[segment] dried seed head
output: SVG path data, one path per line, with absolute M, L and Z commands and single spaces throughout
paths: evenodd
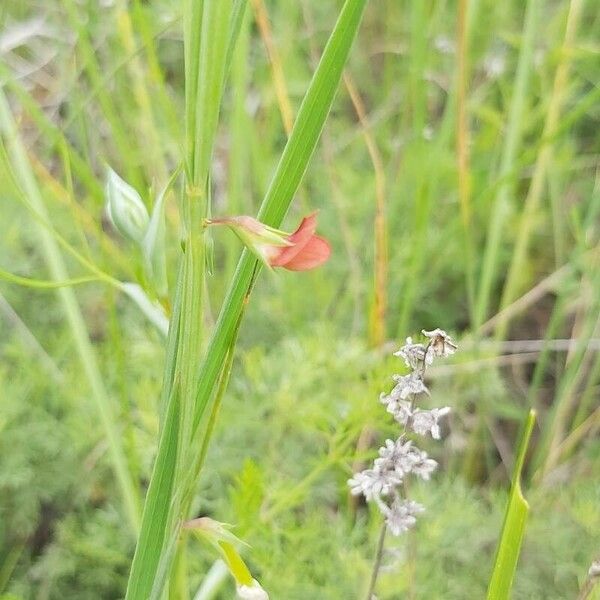
M 433 353 L 428 364 L 431 364 L 434 356 L 448 356 L 454 354 L 457 349 L 456 345 L 450 336 L 443 330 L 437 328 L 431 331 L 422 330 L 423 335 L 431 340 L 430 341 L 427 349 Z
M 372 469 L 367 469 L 358 473 L 348 481 L 352 494 L 355 495 L 363 494 L 366 500 L 370 501 L 381 497 L 390 495 L 394 490 L 398 486 L 402 483 L 402 474 L 393 470 L 378 468 L 376 467 Z

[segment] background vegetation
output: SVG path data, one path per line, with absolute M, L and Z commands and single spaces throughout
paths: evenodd
M 574 598 L 600 545 L 600 348 L 599 19 L 597 6 L 591 1 L 457 2 L 371 0 L 325 132 L 285 226 L 291 231 L 302 215 L 318 207 L 320 232 L 332 242 L 333 258 L 314 273 L 267 272 L 256 287 L 242 327 L 231 380 L 198 491 L 202 514 L 237 525 L 234 533 L 249 543 L 248 564 L 274 599 L 353 598 L 366 586 L 379 522 L 377 515 L 349 501 L 345 479 L 394 428 L 376 400 L 402 366 L 390 354 L 408 334 L 439 326 L 456 335 L 461 349 L 451 362 L 431 370 L 434 404 L 454 407 L 443 441 L 427 449 L 442 465 L 433 482 L 413 493 L 428 509 L 414 532 L 393 542 L 380 583 L 379 598 L 475 598 L 484 596 L 504 510 L 519 426 L 531 405 L 539 411 L 523 487 L 532 510 L 515 581 L 514 598 Z M 39 281 L 89 275 L 59 240 L 69 242 L 94 268 L 120 281 L 136 282 L 171 308 L 147 279 L 141 253 L 118 236 L 105 218 L 103 183 L 106 162 L 139 190 L 149 206 L 181 160 L 183 140 L 183 47 L 180 3 L 165 1 L 8 0 L 0 8 L 1 115 L 3 138 L 0 166 L 0 269 Z M 0 282 L 0 598 L 118 598 L 123 596 L 135 541 L 127 522 L 139 499 L 124 505 L 113 473 L 102 411 L 110 406 L 126 456 L 124 468 L 145 490 L 156 449 L 164 337 L 130 298 L 102 281 L 60 290 L 32 288 Z M 340 9 L 340 2 L 251 1 L 231 64 L 212 173 L 213 214 L 256 214 L 313 71 Z M 229 231 L 217 231 L 205 326 L 211 325 L 240 250 Z M 187 556 L 191 590 L 196 591 L 215 556 L 192 539 Z M 173 287 L 179 226 L 175 201 L 167 203 L 167 273 Z M 57 240 L 67 269 L 60 277 L 46 238 Z M 226 581 L 218 597 L 230 598 L 233 590 Z M 361 432 L 372 443 L 356 451 Z

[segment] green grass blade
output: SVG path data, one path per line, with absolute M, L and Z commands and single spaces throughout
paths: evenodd
M 346 0 L 303 101 L 291 134 L 258 214 L 258 219 L 269 225 L 279 227 L 299 186 L 315 148 L 333 101 L 349 51 L 360 23 L 366 0 Z M 224 303 L 201 370 L 200 383 L 196 400 L 195 425 L 198 425 L 205 412 L 213 388 L 218 377 L 231 341 L 234 335 L 239 315 L 252 282 L 256 259 L 244 250 Z
M 509 111 L 506 136 L 504 141 L 499 176 L 503 183 L 498 191 L 492 208 L 483 258 L 478 294 L 475 309 L 475 326 L 481 325 L 487 317 L 493 289 L 502 241 L 502 236 L 511 208 L 511 196 L 514 188 L 512 175 L 515 169 L 522 133 L 524 128 L 525 108 L 531 72 L 533 67 L 534 45 L 539 18 L 540 0 L 527 0 L 521 50 L 519 56 L 514 88 Z
M 513 473 L 512 485 L 506 510 L 502 533 L 496 553 L 493 570 L 488 589 L 487 600 L 507 600 L 510 596 L 510 592 L 519 556 L 529 509 L 529 506 L 522 493 L 520 480 L 526 453 L 535 421 L 535 411 L 530 410 L 525 423 L 519 446 L 518 453 Z

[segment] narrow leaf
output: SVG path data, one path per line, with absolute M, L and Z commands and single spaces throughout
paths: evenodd
M 529 505 L 523 496 L 520 481 L 524 461 L 535 420 L 535 411 L 530 410 L 524 425 L 513 474 L 512 485 L 506 510 L 502 533 L 496 553 L 492 575 L 489 584 L 487 596 L 487 600 L 506 600 L 510 597 L 510 593 L 523 539 L 529 509 Z

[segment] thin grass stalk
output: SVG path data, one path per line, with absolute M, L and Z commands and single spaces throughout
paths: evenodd
M 518 60 L 515 83 L 509 111 L 506 133 L 499 172 L 499 179 L 503 182 L 497 192 L 491 211 L 475 308 L 475 328 L 479 327 L 488 316 L 493 285 L 496 277 L 502 236 L 511 207 L 512 180 L 524 125 L 524 114 L 531 71 L 533 66 L 534 44 L 539 17 L 539 8 L 540 0 L 527 0 L 520 51 Z
M 457 40 L 457 109 L 456 140 L 457 158 L 458 192 L 464 240 L 466 289 L 471 324 L 474 320 L 474 277 L 473 244 L 471 224 L 471 183 L 469 141 L 468 94 L 468 83 L 469 75 L 467 22 L 469 10 L 469 0 L 459 0 L 458 7 Z
M 132 58 L 128 63 L 128 71 L 130 75 L 132 92 L 139 111 L 139 125 L 144 134 L 146 141 L 145 167 L 150 179 L 154 178 L 161 182 L 168 180 L 162 150 L 163 146 L 157 127 L 149 91 L 146 83 L 145 70 L 142 65 L 139 56 L 136 52 L 136 42 L 131 17 L 127 6 L 117 5 L 116 13 L 117 27 L 125 53 Z
M 184 252 L 181 258 L 181 310 L 172 323 L 168 344 L 172 353 L 168 356 L 162 396 L 166 398 L 165 420 L 160 439 L 158 454 L 146 500 L 140 537 L 132 565 L 126 598 L 144 599 L 160 597 L 166 580 L 169 576 L 176 545 L 177 524 L 186 517 L 184 499 L 190 492 L 184 487 L 193 453 L 193 416 L 198 364 L 201 360 L 205 258 L 204 221 L 209 212 L 209 172 L 223 88 L 232 3 L 223 1 L 197 2 L 190 0 L 186 3 L 184 23 L 186 90 L 186 132 L 185 187 L 182 200 L 182 218 L 185 229 Z
M 172 138 L 177 139 L 181 129 L 174 105 L 167 91 L 167 87 L 164 74 L 157 55 L 156 40 L 157 34 L 154 34 L 151 28 L 151 21 L 145 13 L 145 9 L 142 5 L 142 0 L 133 0 L 133 11 L 134 27 L 139 33 L 143 43 L 145 51 L 148 69 L 148 75 L 153 95 L 156 95 L 161 109 L 162 115 L 168 125 Z
M 500 304 L 501 310 L 514 300 L 518 289 L 519 279 L 522 273 L 538 208 L 541 200 L 548 170 L 553 154 L 553 145 L 546 144 L 541 147 L 535 163 L 532 179 L 521 216 L 515 244 Z M 571 54 L 570 50 L 575 40 L 583 6 L 583 0 L 574 0 L 570 2 L 562 49 L 556 71 L 542 135 L 543 138 L 552 138 L 559 121 L 568 81 Z M 505 336 L 509 324 L 509 320 L 503 320 L 496 330 L 496 338 L 502 340 Z
M 597 386 L 600 381 L 600 352 L 597 352 L 592 366 L 589 373 L 588 382 L 584 390 L 579 399 L 578 407 L 570 429 L 574 430 L 582 425 L 586 419 L 587 415 L 591 412 L 595 401 L 597 401 Z
M 385 342 L 386 336 L 387 285 L 388 263 L 387 236 L 386 199 L 386 184 L 385 171 L 382 157 L 367 118 L 366 108 L 354 81 L 349 73 L 344 72 L 344 82 L 359 120 L 361 130 L 374 171 L 375 179 L 375 206 L 374 229 L 374 264 L 373 301 L 371 309 L 370 330 L 370 343 L 378 348 Z
M 431 208 L 431 199 L 433 195 L 432 187 L 437 185 L 436 175 L 432 174 L 430 181 L 419 177 L 414 193 L 414 202 L 412 228 L 411 236 L 412 240 L 409 257 L 407 261 L 407 272 L 400 304 L 397 334 L 410 330 L 410 323 L 420 283 L 422 271 L 426 255 L 422 248 L 426 248 Z M 425 158 L 424 146 L 419 142 L 415 151 L 422 161 L 426 161 L 435 164 L 435 158 Z M 435 149 L 433 153 L 437 153 L 440 149 Z
M 362 279 L 360 262 L 352 241 L 352 234 L 345 207 L 338 174 L 334 166 L 334 148 L 332 139 L 328 131 L 324 130 L 322 136 L 322 155 L 329 182 L 331 194 L 331 200 L 336 210 L 340 230 L 346 254 L 349 274 L 346 285 L 351 290 L 353 302 L 353 311 L 351 333 L 356 333 L 359 328 L 361 316 L 361 283 Z M 302 5 L 305 24 L 308 31 L 314 31 L 315 25 L 310 6 L 310 1 L 303 0 Z M 313 67 L 318 65 L 319 55 L 313 36 L 310 36 L 310 51 Z
M 109 125 L 116 149 L 122 157 L 131 157 L 134 153 L 131 137 L 127 135 L 124 125 L 119 116 L 114 103 L 102 78 L 100 66 L 86 27 L 79 17 L 78 12 L 78 7 L 74 0 L 62 0 L 70 26 L 77 32 L 79 46 L 83 59 L 84 69 L 89 78 L 100 105 Z M 137 188 L 142 190 L 143 184 L 140 170 L 129 165 L 136 164 L 136 161 L 124 161 L 127 179 Z
M 240 30 L 231 65 L 231 93 L 232 109 L 230 131 L 230 144 L 228 160 L 227 183 L 227 210 L 231 215 L 252 214 L 254 210 L 250 188 L 249 174 L 250 149 L 247 141 L 252 135 L 251 123 L 246 106 L 248 90 L 249 76 L 250 21 L 249 17 L 250 11 L 246 11 Z M 234 236 L 227 236 L 226 269 L 226 276 L 225 281 L 229 281 L 234 273 L 238 257 L 238 242 Z
M 262 0 L 251 0 L 253 4 L 255 21 L 258 27 L 261 38 L 265 47 L 272 73 L 273 82 L 276 92 L 277 104 L 286 135 L 289 139 L 294 121 L 294 113 L 289 95 L 281 58 L 279 50 L 273 39 L 268 11 L 266 6 Z M 304 189 L 300 186 L 298 193 L 301 205 L 303 209 L 308 210 L 309 202 Z
M 289 99 L 289 95 L 281 60 L 279 54 L 273 40 L 268 14 L 263 0 L 251 0 L 256 22 L 260 32 L 261 37 L 265 46 L 272 70 L 274 87 L 285 132 L 288 138 L 292 130 L 294 121 L 293 110 Z
M 63 146 L 67 148 L 72 168 L 77 175 L 78 179 L 92 197 L 100 204 L 104 199 L 102 185 L 98 182 L 92 169 L 88 163 L 73 147 L 67 140 L 63 132 L 56 124 L 51 121 L 28 91 L 22 85 L 0 62 L 0 71 L 7 88 L 17 99 L 23 110 L 32 120 L 48 142 L 52 145 Z
M 414 140 L 418 140 L 420 146 L 422 139 L 423 131 L 426 125 L 427 111 L 426 84 L 424 75 L 426 68 L 428 53 L 428 38 L 427 34 L 428 28 L 428 11 L 431 5 L 426 2 L 410 2 L 410 45 L 408 83 L 408 93 L 410 104 L 410 111 L 411 127 Z
M 368 589 L 364 600 L 372 600 L 383 558 L 385 540 L 387 529 L 387 525 L 384 520 L 380 529 L 373 566 Z
M 68 287 L 61 287 L 58 292 L 77 350 L 79 358 L 91 389 L 91 395 L 107 440 L 111 462 L 122 496 L 128 523 L 134 532 L 139 531 L 141 506 L 137 485 L 130 473 L 121 440 L 115 409 L 105 387 L 79 306 L 74 291 Z M 26 151 L 20 138 L 2 87 L 0 89 L 0 124 L 17 181 L 34 210 L 49 223 L 49 217 L 44 201 L 28 160 Z M 44 226 L 37 224 L 40 242 L 48 269 L 53 280 L 59 281 L 69 280 L 69 275 L 55 236 Z

